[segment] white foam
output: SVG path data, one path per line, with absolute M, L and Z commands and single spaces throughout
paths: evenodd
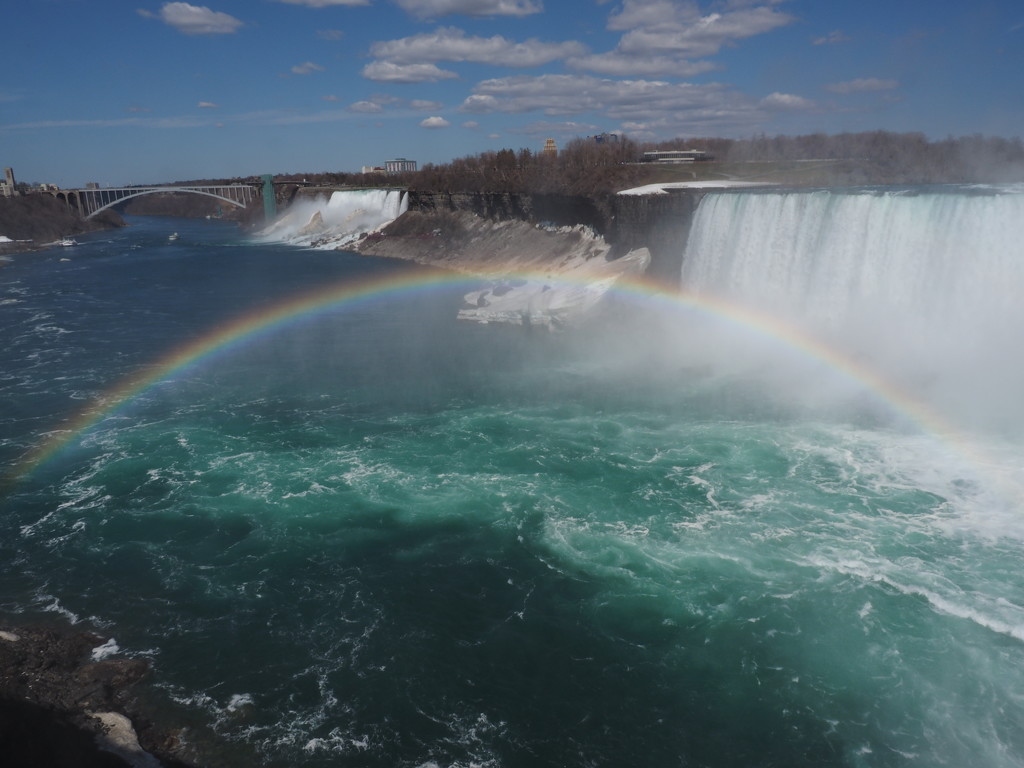
M 232 695 L 226 709 L 229 712 L 235 712 L 245 707 L 250 707 L 254 705 L 254 699 L 252 695 L 247 693 L 242 694 L 236 694 Z
M 92 649 L 91 654 L 92 661 L 100 661 L 118 653 L 122 651 L 114 638 L 110 638 L 103 644 Z

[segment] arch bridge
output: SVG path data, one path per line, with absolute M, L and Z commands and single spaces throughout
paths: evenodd
M 76 209 L 83 218 L 88 219 L 103 211 L 131 198 L 151 194 L 181 192 L 208 196 L 240 208 L 245 208 L 251 203 L 261 199 L 261 189 L 259 185 L 243 184 L 229 185 L 191 185 L 102 188 L 63 189 L 51 192 L 57 199 L 63 199 L 68 206 Z

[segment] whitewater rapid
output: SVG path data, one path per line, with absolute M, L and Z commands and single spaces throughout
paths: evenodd
M 1024 767 L 1024 502 L 1006 491 L 1024 475 L 1021 431 L 1012 429 L 1016 398 L 961 386 L 959 376 L 1011 378 L 1017 350 L 987 334 L 1018 329 L 1015 307 L 989 295 L 1022 271 L 1016 201 L 945 191 L 953 200 L 903 193 L 718 193 L 702 202 L 684 260 L 690 294 L 610 292 L 638 315 L 559 334 L 508 332 L 456 319 L 467 289 L 464 274 L 429 284 L 410 279 L 420 268 L 397 260 L 244 240 L 226 222 L 143 219 L 61 255 L 34 254 L 0 269 L 0 395 L 5 404 L 0 464 L 9 469 L 44 441 L 59 441 L 8 488 L 0 521 L 0 598 L 18 623 L 47 617 L 100 627 L 113 641 L 96 652 L 153 661 L 150 694 L 195 761 L 260 766 L 485 766 L 493 768 L 688 764 L 735 768 L 766 764 L 806 768 Z M 912 405 L 969 427 L 971 410 L 1003 419 L 953 438 L 916 419 Z M 973 307 L 944 309 L 966 258 L 985 279 Z M 943 252 L 932 231 L 959 210 L 969 256 Z M 933 347 L 914 343 L 920 313 L 964 335 Z M 254 316 L 276 318 L 220 344 L 200 344 Z M 288 311 L 333 285 L 341 298 L 295 315 Z M 139 374 L 184 357 L 140 389 Z M 885 308 L 888 323 L 872 335 L 873 307 Z M 863 277 L 880 270 L 901 284 L 886 287 Z M 867 235 L 881 226 L 888 234 L 866 253 Z M 978 351 L 978 371 L 955 363 Z M 372 296 L 343 288 L 382 285 Z M 769 236 L 783 225 L 794 240 Z

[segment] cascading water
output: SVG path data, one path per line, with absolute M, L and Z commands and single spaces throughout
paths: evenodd
M 711 194 L 703 199 L 697 211 L 685 255 L 681 281 L 685 289 L 774 317 L 885 376 L 894 384 L 931 399 L 936 406 L 976 418 L 982 410 L 995 422 L 1024 423 L 1018 397 L 1024 386 L 1024 366 L 1017 351 L 1024 326 L 1024 198 L 1020 190 L 984 190 L 955 188 L 938 190 L 769 192 Z
M 405 191 L 388 189 L 335 190 L 328 199 L 300 200 L 293 204 L 277 219 L 259 234 L 263 240 L 324 249 L 335 249 L 355 241 L 359 236 L 380 228 L 404 213 L 408 206 L 408 199 Z

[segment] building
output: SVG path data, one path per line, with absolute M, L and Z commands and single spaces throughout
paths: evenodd
M 594 142 L 599 144 L 610 143 L 617 143 L 620 138 L 618 134 L 610 133 L 605 132 L 605 133 L 598 134 L 591 137 Z
M 361 173 L 365 174 L 380 173 L 385 173 L 386 169 L 382 166 L 362 166 Z
M 0 182 L 0 196 L 5 197 L 13 197 L 18 196 L 13 170 L 10 166 L 4 169 L 4 178 Z
M 417 171 L 417 165 L 416 161 L 410 160 L 403 158 L 397 158 L 397 159 L 385 161 L 385 169 L 388 174 L 393 174 L 412 171 L 413 172 Z
M 667 164 L 680 163 L 686 163 L 713 159 L 711 155 L 701 150 L 689 149 L 687 150 L 666 150 L 650 151 L 644 152 L 641 162 L 649 163 L 650 162 Z
M 546 139 L 544 147 L 542 151 L 543 155 L 549 157 L 556 157 L 558 152 L 556 144 L 553 138 Z

